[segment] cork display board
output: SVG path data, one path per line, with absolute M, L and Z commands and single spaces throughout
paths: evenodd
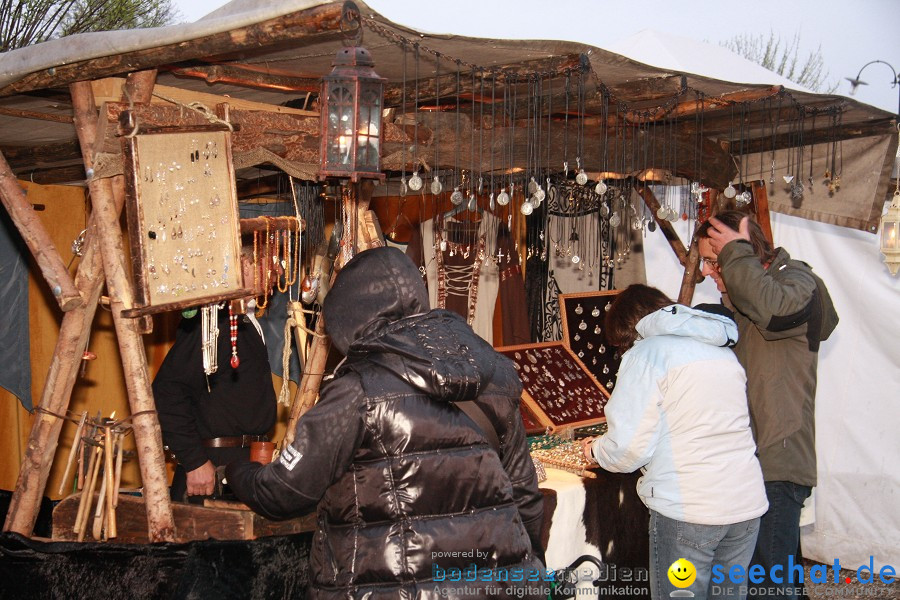
M 582 362 L 610 394 L 615 387 L 616 377 L 621 361 L 621 354 L 618 349 L 609 345 L 604 332 L 606 312 L 619 291 L 604 291 L 563 294 L 559 296 L 560 310 L 563 327 L 563 341 Z
M 543 428 L 551 433 L 567 427 L 578 427 L 605 422 L 604 409 L 610 395 L 584 365 L 562 342 L 543 342 L 516 346 L 500 347 L 496 350 L 512 360 L 523 384 L 523 412 L 530 412 Z
M 160 312 L 240 297 L 243 284 L 240 262 L 240 227 L 229 131 L 192 131 L 172 133 L 146 133 L 124 138 L 128 226 L 137 308 L 150 307 L 146 312 Z

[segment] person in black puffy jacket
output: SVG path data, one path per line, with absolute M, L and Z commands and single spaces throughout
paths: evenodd
M 417 267 L 400 251 L 389 247 L 362 251 L 344 266 L 324 302 L 323 316 L 334 346 L 346 357 L 322 387 L 319 402 L 299 420 L 294 441 L 270 465 L 242 462 L 228 465 L 226 477 L 236 496 L 265 518 L 286 519 L 317 510 L 317 528 L 310 557 L 310 598 L 362 598 L 547 597 L 540 536 L 543 508 L 519 410 L 522 387 L 512 363 L 475 334 L 460 316 L 441 309 L 429 310 L 427 292 Z M 489 435 L 454 402 L 473 400 L 497 433 L 499 452 L 492 447 Z

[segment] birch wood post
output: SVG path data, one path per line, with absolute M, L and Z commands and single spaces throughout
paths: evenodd
M 114 461 L 113 457 L 114 445 L 112 430 L 110 426 L 104 427 L 104 439 L 105 471 L 104 470 L 106 494 L 105 500 L 106 506 L 106 517 L 107 521 L 106 534 L 108 538 L 116 538 L 117 534 L 115 520 L 115 506 L 113 494 L 116 493 L 114 478 Z
M 104 281 L 104 275 L 95 215 L 91 213 L 89 219 L 85 241 L 85 249 L 74 280 L 75 286 L 84 300 L 82 305 L 64 314 L 52 360 L 38 406 L 47 409 L 35 417 L 3 529 L 28 537 L 32 534 L 55 454 L 63 421 L 47 413 L 62 414 L 67 410 L 73 388 L 81 365 L 83 352 L 86 345 Z M 115 198 L 115 218 L 117 222 L 124 203 L 124 194 Z M 82 149 L 86 157 L 86 169 L 92 165 L 92 143 Z M 126 87 L 134 81 L 146 82 L 148 75 L 138 73 L 133 79 L 130 75 Z M 137 101 L 150 101 L 149 92 L 139 97 L 133 90 L 129 95 Z M 135 85 L 134 89 L 145 89 L 146 85 Z M 155 81 L 155 70 L 151 74 Z
M 697 236 L 692 236 L 685 264 L 685 269 L 677 301 L 682 304 L 689 305 L 691 304 L 697 282 L 704 280 L 701 274 L 699 248 Z M 708 196 L 709 216 L 714 216 L 717 211 L 717 201 L 718 191 L 714 189 L 709 189 Z M 695 233 L 700 223 L 698 222 L 695 227 Z
M 175 526 L 168 490 L 160 425 L 156 415 L 139 321 L 122 317 L 122 311 L 133 307 L 133 293 L 125 263 L 122 235 L 115 208 L 115 195 L 124 195 L 124 177 L 115 177 L 115 193 L 112 178 L 93 179 L 88 182 L 97 219 L 99 238 L 111 309 L 123 365 L 143 486 L 148 523 L 148 534 L 151 542 L 175 540 Z M 93 93 L 89 82 L 78 82 L 70 85 L 76 129 L 86 164 L 92 159 L 89 154 L 95 140 L 98 118 L 94 105 Z
M 83 305 L 84 301 L 73 281 L 61 256 L 17 180 L 4 156 L 0 152 L 0 199 L 33 256 L 54 297 L 63 311 L 67 312 Z

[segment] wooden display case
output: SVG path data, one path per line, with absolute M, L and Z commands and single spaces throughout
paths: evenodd
M 127 199 L 126 204 L 133 277 L 135 306 L 127 317 L 178 309 L 247 296 L 242 276 L 240 258 L 240 227 L 229 131 L 179 131 L 147 132 L 123 138 Z
M 568 294 L 561 294 L 559 298 L 561 317 L 563 328 L 563 342 L 584 364 L 608 392 L 613 391 L 616 381 L 616 377 L 621 361 L 621 353 L 606 341 L 604 320 L 608 309 L 620 290 L 607 291 L 587 292 Z
M 512 360 L 523 384 L 523 413 L 530 413 L 526 419 L 536 419 L 542 428 L 552 433 L 568 427 L 579 427 L 605 422 L 604 409 L 610 395 L 578 358 L 561 342 L 545 342 L 539 343 L 496 348 L 496 350 Z

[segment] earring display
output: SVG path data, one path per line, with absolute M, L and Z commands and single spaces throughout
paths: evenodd
M 223 301 L 245 295 L 240 264 L 240 226 L 232 161 L 230 133 L 222 130 L 167 133 L 149 133 L 123 137 L 127 199 L 126 206 L 135 288 L 135 307 L 129 313 L 146 314 Z
M 496 348 L 511 360 L 523 384 L 522 411 L 532 415 L 544 430 L 554 432 L 567 427 L 578 427 L 605 422 L 604 409 L 610 395 L 572 351 L 560 342 L 549 342 Z
M 604 333 L 604 320 L 609 307 L 618 293 L 618 290 L 607 291 L 587 292 L 559 295 L 559 300 L 563 334 L 562 341 L 575 354 L 580 357 L 588 371 L 602 383 L 610 393 L 613 391 L 620 362 L 620 353 L 613 347 L 609 346 Z

